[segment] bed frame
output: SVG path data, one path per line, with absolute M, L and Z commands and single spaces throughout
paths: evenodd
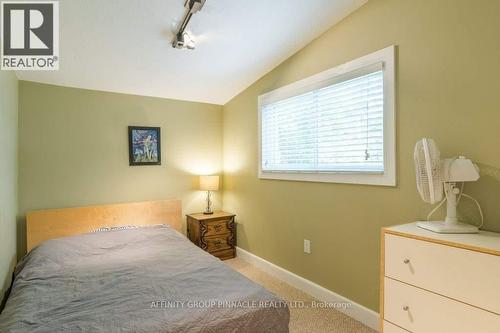
M 155 201 L 117 204 L 47 210 L 35 211 L 27 213 L 27 225 L 26 232 L 28 253 L 34 247 L 45 240 L 90 232 L 101 227 L 106 227 L 130 225 L 142 226 L 162 224 L 167 224 L 180 232 L 182 221 L 181 204 L 181 200 L 163 200 L 161 201 Z

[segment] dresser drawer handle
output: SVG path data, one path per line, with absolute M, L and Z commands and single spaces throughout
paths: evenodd
M 409 264 L 410 262 L 410 260 L 408 259 L 404 259 L 404 261 L 402 261 L 406 264 Z
M 216 232 L 219 232 L 221 230 L 222 226 L 219 224 L 215 224 L 213 227 Z
M 403 306 L 402 310 L 403 309 L 405 311 L 409 311 L 409 306 Z

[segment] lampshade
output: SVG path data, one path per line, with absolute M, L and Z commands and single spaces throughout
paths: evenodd
M 219 176 L 200 176 L 200 190 L 207 191 L 217 191 L 219 188 Z

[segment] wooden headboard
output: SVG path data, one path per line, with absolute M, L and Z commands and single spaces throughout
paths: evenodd
M 167 224 L 180 232 L 181 226 L 181 200 L 163 200 L 159 201 L 129 203 L 71 208 L 46 210 L 29 212 L 27 215 L 27 251 L 29 251 L 34 247 L 45 240 L 90 232 L 101 227 L 106 227 L 130 225 L 143 226 L 161 224 Z

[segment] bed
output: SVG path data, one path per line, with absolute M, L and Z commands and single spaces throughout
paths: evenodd
M 190 243 L 180 232 L 180 203 L 160 202 L 117 205 L 40 212 L 28 218 L 28 246 L 31 250 L 17 265 L 10 295 L 0 316 L 0 332 L 256 332 L 288 332 L 289 311 L 287 306 L 280 298 L 254 283 L 219 260 Z M 95 227 L 113 227 L 138 224 L 139 227 L 96 232 L 88 232 Z M 62 236 L 53 238 L 54 233 Z

